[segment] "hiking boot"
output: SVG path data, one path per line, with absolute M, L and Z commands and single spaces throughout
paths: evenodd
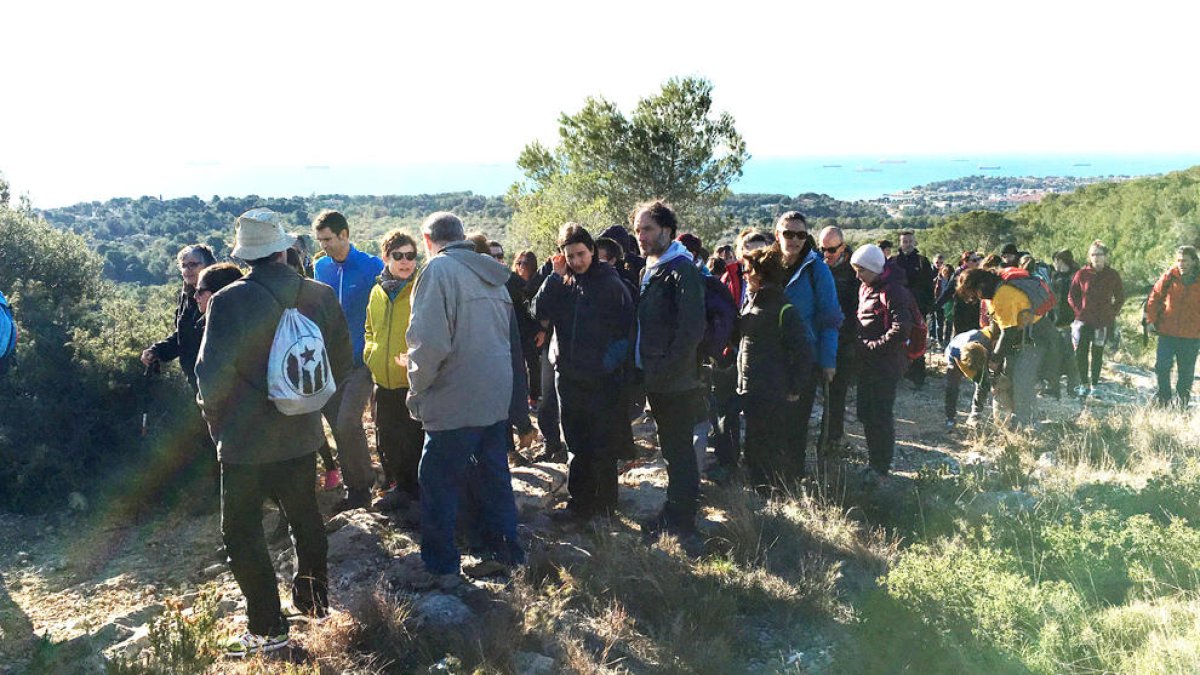
M 585 508 L 573 501 L 569 501 L 564 507 L 550 510 L 547 516 L 554 522 L 560 524 L 580 524 L 587 521 L 592 517 L 593 513 L 591 509 Z
M 371 504 L 372 510 L 379 511 L 396 511 L 406 507 L 412 500 L 410 496 L 406 491 L 394 487 L 388 490 Z
M 367 508 L 371 506 L 371 496 L 369 490 L 362 490 L 350 489 L 346 497 L 336 504 L 333 511 L 335 514 L 354 509 Z
M 329 491 L 339 488 L 342 484 L 341 471 L 335 468 L 325 472 L 322 483 L 322 490 Z
M 552 448 L 544 445 L 542 451 L 532 459 L 533 463 L 566 463 L 567 459 L 565 450 L 561 447 Z
M 416 590 L 431 590 L 450 591 L 460 587 L 465 583 L 460 573 L 434 574 L 422 568 L 410 578 L 409 585 Z
M 273 652 L 290 646 L 290 640 L 287 632 L 276 635 L 262 636 L 247 632 L 239 636 L 232 637 L 224 644 L 224 653 L 227 658 L 245 658 L 256 655 Z

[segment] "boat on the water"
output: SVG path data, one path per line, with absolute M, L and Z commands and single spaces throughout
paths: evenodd
M 1002 168 L 998 165 L 980 165 L 976 168 L 979 170 L 998 170 Z

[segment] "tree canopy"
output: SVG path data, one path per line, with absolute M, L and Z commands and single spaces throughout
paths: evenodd
M 713 112 L 712 83 L 701 78 L 674 78 L 665 83 L 657 94 L 641 99 L 628 117 L 613 103 L 599 97 L 588 98 L 579 112 L 560 116 L 559 143 L 553 150 L 535 141 L 526 146 L 517 161 L 525 176 L 509 190 L 508 199 L 514 210 L 514 233 L 528 244 L 543 246 L 552 241 L 559 226 L 568 219 L 597 227 L 626 222 L 629 212 L 641 200 L 662 197 L 679 210 L 687 228 L 713 234 L 724 225 L 721 206 L 732 182 L 739 178 L 749 154 L 729 112 Z

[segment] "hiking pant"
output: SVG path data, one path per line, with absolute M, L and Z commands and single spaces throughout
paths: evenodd
M 880 372 L 887 369 L 872 368 L 868 363 L 863 365 L 858 379 L 857 400 L 857 413 L 864 430 L 868 451 L 870 467 L 883 474 L 889 473 L 893 457 L 895 437 L 894 406 L 896 392 L 900 378 L 890 372 Z
M 713 410 L 716 420 L 714 427 L 714 454 L 720 466 L 730 469 L 737 467 L 741 448 L 741 425 L 740 421 L 741 399 L 736 390 L 736 366 L 725 369 L 713 369 Z
M 746 393 L 743 398 L 746 419 L 745 462 L 749 479 L 754 486 L 765 485 L 778 482 L 787 477 L 780 469 L 788 466 L 785 440 L 787 431 L 783 416 L 784 412 L 784 401 Z
M 260 636 L 288 633 L 287 624 L 281 613 L 276 576 L 262 526 L 264 499 L 273 497 L 278 499 L 291 530 L 296 558 L 295 572 L 291 589 L 294 605 L 302 612 L 324 615 L 328 608 L 327 553 L 328 546 L 322 518 L 317 505 L 314 483 L 316 455 L 312 453 L 294 459 L 264 464 L 221 464 L 221 530 L 230 568 L 246 599 L 249 632 Z
M 557 453 L 562 449 L 562 444 L 560 428 L 560 409 L 554 381 L 555 370 L 549 360 L 548 347 L 544 347 L 541 352 L 540 363 L 541 397 L 538 403 L 536 415 L 539 429 L 543 438 L 546 452 Z
M 427 570 L 434 575 L 459 573 L 460 556 L 454 539 L 460 495 L 469 480 L 477 482 L 473 491 L 479 500 L 482 542 L 503 562 L 517 564 L 524 563 L 524 554 L 517 535 L 517 513 L 506 454 L 505 437 L 509 428 L 509 420 L 500 420 L 492 425 L 426 432 L 424 448 L 419 467 L 419 480 L 421 491 L 421 558 Z
M 807 445 L 810 421 L 818 387 L 823 374 L 822 369 L 815 364 L 807 372 L 804 379 L 799 385 L 799 399 L 794 402 L 784 402 L 783 407 L 787 453 L 780 460 L 780 465 L 775 469 L 784 477 L 791 480 L 802 478 L 805 474 Z
M 1104 345 L 1094 345 L 1094 339 L 1097 328 L 1085 325 L 1079 328 L 1079 342 L 1075 350 L 1076 362 L 1081 383 L 1086 386 L 1095 386 L 1099 383 L 1104 353 Z
M 1190 400 L 1191 391 L 1195 373 L 1195 366 L 1200 345 L 1200 338 L 1183 338 L 1159 334 L 1158 339 L 1155 367 L 1157 379 L 1157 389 L 1156 400 L 1163 405 L 1169 404 L 1173 398 L 1170 383 L 1170 375 L 1173 365 L 1177 364 L 1178 368 L 1175 392 L 1181 404 L 1186 406 Z
M 646 393 L 656 423 L 659 443 L 664 458 L 667 462 L 668 484 L 664 514 L 669 523 L 688 528 L 694 527 L 694 520 L 698 509 L 700 476 L 692 441 L 692 434 L 698 412 L 703 410 L 701 388 L 689 391 L 662 393 Z
M 357 366 L 349 373 L 344 382 L 338 384 L 337 391 L 324 408 L 322 412 L 332 428 L 337 450 L 337 458 L 340 466 L 347 489 L 362 492 L 368 491 L 374 486 L 374 476 L 369 448 L 362 419 L 373 389 L 373 383 L 369 369 L 364 366 Z
M 909 380 L 918 387 L 924 386 L 926 375 L 926 358 L 924 354 L 921 357 L 914 360 L 910 363 L 904 377 Z
M 617 504 L 617 467 L 614 443 L 617 437 L 613 429 L 614 425 L 629 426 L 620 407 L 622 399 L 621 388 L 617 383 L 607 380 L 587 385 L 573 381 L 558 374 L 556 378 L 557 394 L 561 406 L 562 428 L 569 456 L 568 488 L 573 508 L 581 512 L 615 508 Z
M 828 443 L 837 443 L 843 439 L 846 402 L 849 387 L 857 379 L 858 367 L 854 357 L 855 349 L 853 341 L 839 341 L 835 376 L 829 387 L 829 400 L 824 402 L 829 436 Z M 822 427 L 818 443 L 818 449 L 825 447 L 827 441 L 824 437 L 825 429 Z M 821 372 L 818 377 L 824 376 Z
M 945 382 L 944 415 L 947 420 L 955 420 L 957 415 L 957 408 L 961 383 L 967 379 L 958 367 L 951 363 L 947 367 Z M 983 414 L 991 388 L 990 374 L 986 370 L 978 382 L 973 382 L 974 386 L 970 408 L 970 417 L 977 417 Z
M 540 401 L 542 390 L 541 361 L 540 350 L 532 344 L 532 341 L 527 341 L 527 344 L 523 344 L 522 355 L 525 363 L 528 380 L 528 395 L 531 401 Z
M 1026 426 L 1030 425 L 1037 420 L 1037 405 L 1036 388 L 1045 351 L 1040 346 L 1028 341 L 1021 349 L 1005 358 L 1004 375 L 1008 383 L 997 382 L 997 390 L 993 400 L 997 405 L 997 422 L 1005 423 L 1010 414 L 1003 410 L 1004 398 L 1011 400 L 1011 417 L 1016 424 Z M 1012 391 L 1004 391 L 1010 386 Z
M 373 416 L 376 425 L 377 445 L 386 480 L 395 483 L 397 488 L 414 497 L 419 496 L 418 470 L 424 439 L 421 423 L 411 418 L 406 403 L 408 388 L 387 389 L 376 385 L 373 410 Z

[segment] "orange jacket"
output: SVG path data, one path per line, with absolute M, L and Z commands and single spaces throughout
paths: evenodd
M 1200 282 L 1194 281 L 1190 284 L 1185 284 L 1178 267 L 1172 266 L 1155 284 L 1146 303 L 1145 317 L 1148 323 L 1153 323 L 1160 334 L 1184 338 L 1200 338 Z

